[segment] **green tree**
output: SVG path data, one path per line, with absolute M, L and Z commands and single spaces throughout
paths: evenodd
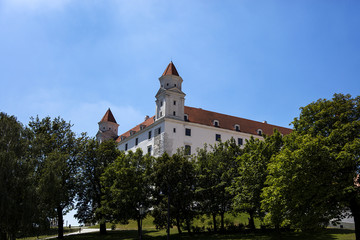
M 185 154 L 183 150 L 179 150 L 178 152 L 170 157 L 166 152 L 161 157 L 157 158 L 154 168 L 154 172 L 153 179 L 155 187 L 154 198 L 154 208 L 153 213 L 155 225 L 159 228 L 166 228 L 168 224 L 167 221 L 169 217 L 171 227 L 174 223 L 176 225 L 179 233 L 182 233 L 181 227 L 184 223 L 189 233 L 191 230 L 191 223 L 195 214 L 194 207 L 196 181 L 194 161 L 190 157 Z
M 198 187 L 197 190 L 197 198 L 202 212 L 213 217 L 214 231 L 217 231 L 216 215 L 220 215 L 221 219 L 221 225 L 220 227 L 223 232 L 224 228 L 224 214 L 231 210 L 233 195 L 226 189 L 231 186 L 231 184 L 236 174 L 237 165 L 236 158 L 241 155 L 241 149 L 236 143 L 234 139 L 225 142 L 221 142 L 211 147 L 211 151 L 207 151 L 207 146 L 206 146 L 198 151 L 196 164 L 197 170 Z
M 0 115 L 0 198 L 0 239 L 15 239 L 16 235 L 19 231 L 26 232 L 32 230 L 35 224 L 39 224 L 37 208 L 37 200 L 35 192 L 34 177 L 33 179 L 34 166 L 29 158 L 28 147 L 29 146 L 27 133 L 21 123 L 14 117 L 1 112 Z
M 265 136 L 265 140 L 256 139 L 252 137 L 245 144 L 242 155 L 237 158 L 238 165 L 237 176 L 232 183 L 232 185 L 227 189 L 234 195 L 233 202 L 234 210 L 240 212 L 247 212 L 249 215 L 249 228 L 255 230 L 254 217 L 263 217 L 263 213 L 261 210 L 261 195 L 267 175 L 267 167 L 271 157 L 279 152 L 283 144 L 282 136 L 276 129 L 273 135 L 269 136 Z
M 85 136 L 83 136 L 81 147 L 81 151 L 79 155 L 79 161 L 81 173 L 79 177 L 77 191 L 77 202 L 76 206 L 77 210 L 75 217 L 83 223 L 93 223 L 100 222 L 100 234 L 106 234 L 106 226 L 105 217 L 97 210 L 101 208 L 101 203 L 103 195 L 103 191 L 101 189 L 101 183 L 100 176 L 104 173 L 106 168 L 120 155 L 120 151 L 117 148 L 117 143 L 113 140 L 104 141 L 100 144 L 94 139 L 90 139 Z
M 359 194 L 360 144 L 360 97 L 353 98 L 349 95 L 335 94 L 332 100 L 320 99 L 302 108 L 299 118 L 294 118 L 294 132 L 285 140 L 285 144 L 281 152 L 269 165 L 268 186 L 264 191 L 264 207 L 270 212 L 273 219 L 278 225 L 284 218 L 290 219 L 292 223 L 303 229 L 312 229 L 325 223 L 334 218 L 340 219 L 346 209 L 350 209 L 355 221 L 356 239 L 360 239 L 360 205 Z
M 125 223 L 132 219 L 137 221 L 139 234 L 141 234 L 141 224 L 142 220 L 151 207 L 151 200 L 152 186 L 150 178 L 152 172 L 153 158 L 148 155 L 143 155 L 142 149 L 137 149 L 135 153 L 131 151 L 127 152 L 126 154 L 122 152 L 115 161 L 106 168 L 105 172 L 101 178 L 101 182 L 104 193 L 102 204 L 100 211 L 113 221 Z M 141 208 L 144 209 L 144 214 L 140 213 Z
M 75 136 L 75 134 L 71 129 L 71 124 L 58 117 L 52 120 L 49 116 L 41 120 L 37 117 L 32 119 L 29 124 L 30 129 L 32 133 L 31 146 L 31 154 L 36 163 L 36 172 L 38 188 L 38 192 L 40 199 L 39 206 L 46 211 L 47 217 L 53 218 L 57 218 L 58 224 L 58 238 L 63 238 L 63 215 L 73 208 L 73 203 L 76 193 L 76 183 L 79 170 L 77 158 L 78 154 L 78 140 Z

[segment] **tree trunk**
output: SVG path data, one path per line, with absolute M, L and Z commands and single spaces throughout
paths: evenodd
M 181 234 L 182 234 L 182 232 L 180 224 L 180 219 L 178 215 L 176 218 L 176 224 L 178 229 L 178 233 Z
M 216 214 L 212 214 L 213 218 L 214 232 L 217 232 L 217 228 L 216 219 Z
M 100 223 L 100 234 L 106 234 L 107 233 L 106 230 L 106 222 L 102 223 Z
M 141 221 L 140 216 L 137 220 L 138 230 L 138 234 L 140 240 L 141 238 L 141 229 L 142 225 L 141 227 Z
M 224 232 L 225 228 L 224 227 L 224 212 L 222 212 L 220 213 L 221 219 L 221 227 L 220 231 L 223 232 Z
M 350 202 L 350 207 L 352 214 L 354 218 L 355 228 L 355 232 L 356 240 L 360 240 L 360 206 L 356 199 L 352 199 Z
M 62 210 L 63 210 L 59 205 L 57 209 L 58 221 L 58 238 L 61 239 L 63 238 L 63 231 L 64 233 L 63 224 L 63 214 Z
M 188 219 L 186 219 L 186 223 L 188 230 L 189 235 L 191 233 L 191 229 L 190 220 Z
M 248 225 L 249 229 L 254 230 L 255 230 L 254 217 L 254 211 L 250 210 L 249 212 L 248 210 L 249 216 L 249 221 Z

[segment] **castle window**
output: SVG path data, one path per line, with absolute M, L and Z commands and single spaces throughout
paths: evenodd
M 188 115 L 186 113 L 184 116 L 184 121 L 190 121 L 188 119 Z
M 175 87 L 178 85 L 174 84 Z
M 174 110 L 173 112 L 173 116 L 176 116 L 176 112 Z
M 191 136 L 191 129 L 186 128 L 185 131 L 185 135 L 187 136 Z
M 173 128 L 173 132 L 176 133 L 176 128 Z
M 169 86 L 169 83 L 167 83 L 167 86 Z
M 221 141 L 221 135 L 220 134 L 216 134 L 215 139 L 217 141 Z
M 162 108 L 163 104 L 163 101 L 161 101 L 160 105 Z
M 185 145 L 185 155 L 191 155 L 191 146 L 189 145 Z
M 242 138 L 238 138 L 238 145 L 243 145 L 243 139 Z
M 257 132 L 258 135 L 261 136 L 263 135 L 263 131 L 260 129 L 258 129 Z
M 151 145 L 147 147 L 147 152 L 150 156 L 152 151 L 152 146 Z
M 125 151 L 129 150 L 128 149 L 128 144 L 126 142 L 125 147 Z
M 160 134 L 161 132 L 161 128 L 160 127 L 155 130 L 155 134 L 156 136 Z
M 151 139 L 152 135 L 152 131 L 149 131 L 148 134 L 148 139 Z
M 176 101 L 174 99 L 173 104 L 174 105 L 176 105 Z
M 162 117 L 162 113 L 161 110 L 159 115 L 161 116 L 159 117 Z
M 215 127 L 219 127 L 219 121 L 218 120 L 214 120 L 213 123 L 213 124 Z
M 135 146 L 139 145 L 138 144 L 138 138 L 136 138 L 135 141 Z
M 236 132 L 237 130 L 239 133 L 240 129 L 240 126 L 237 124 L 236 123 L 234 127 Z

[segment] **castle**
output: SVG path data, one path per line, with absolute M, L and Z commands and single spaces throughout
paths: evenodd
M 99 123 L 99 130 L 96 137 L 100 142 L 111 138 L 117 140 L 119 150 L 127 151 L 131 150 L 134 151 L 138 148 L 141 148 L 145 154 L 148 153 L 154 156 L 159 156 L 166 152 L 171 155 L 175 153 L 180 148 L 184 148 L 186 154 L 191 154 L 195 153 L 197 148 L 203 148 L 205 143 L 212 145 L 220 141 L 224 141 L 234 138 L 239 145 L 243 145 L 251 136 L 262 139 L 263 134 L 271 135 L 275 128 L 284 135 L 289 134 L 292 130 L 288 128 L 272 125 L 265 122 L 259 122 L 196 108 L 185 106 L 185 94 L 182 90 L 182 84 L 183 80 L 179 75 L 177 70 L 171 61 L 159 79 L 160 83 L 160 87 L 155 96 L 156 100 L 156 115 L 151 117 L 147 116 L 144 121 L 128 131 L 118 136 L 118 125 L 110 109 L 109 108 Z

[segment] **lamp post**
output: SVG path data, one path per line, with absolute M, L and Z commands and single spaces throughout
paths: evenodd
M 141 204 L 139 208 L 140 220 L 140 240 L 142 240 L 142 216 L 144 215 L 145 209 Z

